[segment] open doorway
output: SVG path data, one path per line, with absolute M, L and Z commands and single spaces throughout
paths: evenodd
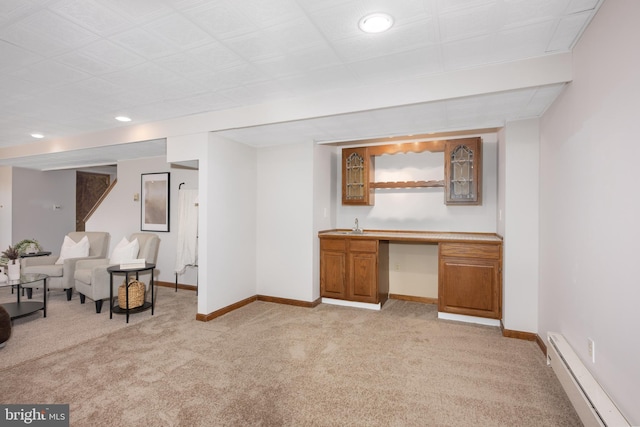
M 76 231 L 85 231 L 85 223 L 91 214 L 99 204 L 104 196 L 109 190 L 111 183 L 111 175 L 107 174 L 78 171 L 76 173 Z

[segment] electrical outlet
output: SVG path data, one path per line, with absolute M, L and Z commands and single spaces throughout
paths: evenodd
M 588 338 L 588 352 L 591 359 L 592 363 L 595 363 L 595 345 L 594 341 L 590 338 Z
M 400 271 L 400 266 L 397 262 L 394 267 L 395 271 Z

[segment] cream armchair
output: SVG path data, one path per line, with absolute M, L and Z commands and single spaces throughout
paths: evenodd
M 64 289 L 67 294 L 67 300 L 71 300 L 74 286 L 74 275 L 77 261 L 84 259 L 94 259 L 106 257 L 108 251 L 110 239 L 110 234 L 106 232 L 71 232 L 67 234 L 70 239 L 77 243 L 87 236 L 89 243 L 89 252 L 87 257 L 75 258 L 65 258 L 62 264 L 56 264 L 60 255 L 52 255 L 40 257 L 31 257 L 22 259 L 22 265 L 23 273 L 38 273 L 45 274 L 49 276 L 47 283 L 49 289 Z
M 116 265 L 110 263 L 110 259 L 106 258 L 99 259 L 83 260 L 77 263 L 74 277 L 75 289 L 79 293 L 81 305 L 85 303 L 85 298 L 88 297 L 95 302 L 96 313 L 100 313 L 102 306 L 104 300 L 110 298 L 110 275 L 106 269 L 111 265 Z M 150 263 L 156 263 L 160 240 L 156 234 L 152 233 L 134 233 L 130 236 L 129 241 L 138 240 L 139 250 L 137 257 L 143 259 Z M 148 287 L 150 282 L 149 277 L 150 272 L 140 274 L 139 280 L 145 283 Z M 113 294 L 117 296 L 119 283 L 114 280 L 113 287 L 114 287 Z

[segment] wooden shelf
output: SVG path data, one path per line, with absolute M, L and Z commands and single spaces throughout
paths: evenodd
M 425 188 L 444 187 L 445 185 L 444 180 L 432 180 L 430 181 L 411 181 L 389 182 L 376 182 L 370 183 L 370 187 L 375 188 Z

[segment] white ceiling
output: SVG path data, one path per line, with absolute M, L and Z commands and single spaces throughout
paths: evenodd
M 234 109 L 334 91 L 401 82 L 417 78 L 570 51 L 604 0 L 145 0 L 1 0 L 0 7 L 0 149 L 0 164 L 46 169 L 113 163 L 119 160 L 165 154 L 163 139 L 69 151 L 53 149 L 48 141 L 61 141 L 84 134 L 89 141 L 92 133 L 204 113 Z M 564 88 L 562 83 L 480 95 L 306 119 L 284 123 L 218 130 L 226 137 L 257 147 L 309 140 L 321 142 L 502 126 L 507 120 L 540 116 Z M 395 20 L 394 28 L 384 34 L 362 34 L 356 22 L 368 12 L 388 12 Z M 9 154 L 14 147 L 34 143 L 32 132 L 45 134 L 40 154 L 18 157 Z M 114 121 L 117 114 L 133 117 L 131 125 Z

